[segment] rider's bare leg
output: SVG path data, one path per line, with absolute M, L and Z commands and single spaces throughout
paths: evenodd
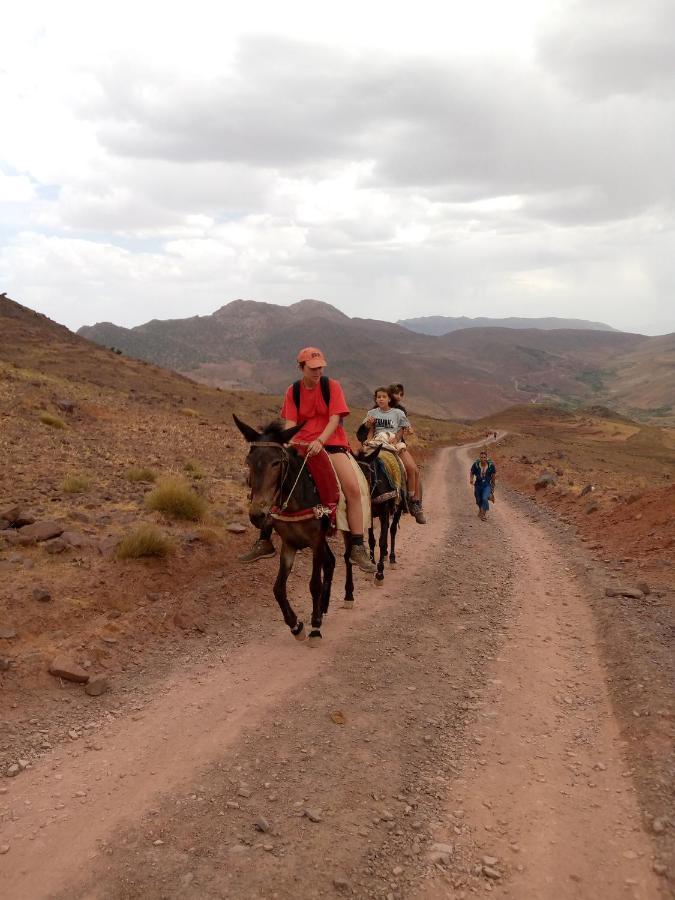
M 361 494 L 357 477 L 351 458 L 346 453 L 335 453 L 330 456 L 346 500 L 348 524 L 351 534 L 349 557 L 351 562 L 355 564 L 363 571 L 371 574 L 376 571 L 376 567 L 367 556 L 363 542 L 364 532 L 365 512 L 363 508 Z
M 343 453 L 331 454 L 331 459 L 346 500 L 348 525 L 352 534 L 364 535 L 364 512 L 362 508 L 361 495 L 357 478 L 348 455 Z
M 409 495 L 414 499 L 418 499 L 418 488 L 419 472 L 416 464 L 409 451 L 405 450 L 400 452 L 400 457 L 406 470 Z

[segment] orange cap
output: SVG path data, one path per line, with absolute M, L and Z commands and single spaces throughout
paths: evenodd
M 325 367 L 327 363 L 321 351 L 314 347 L 308 347 L 299 351 L 297 358 L 298 364 L 303 363 L 307 364 L 309 368 L 316 368 Z

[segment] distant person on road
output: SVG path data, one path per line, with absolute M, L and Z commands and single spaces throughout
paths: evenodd
M 494 491 L 496 476 L 496 467 L 493 461 L 488 458 L 488 453 L 486 449 L 481 449 L 479 456 L 473 463 L 470 470 L 470 483 L 474 488 L 475 501 L 478 507 L 478 517 L 484 522 L 489 509 L 489 502 L 495 500 Z

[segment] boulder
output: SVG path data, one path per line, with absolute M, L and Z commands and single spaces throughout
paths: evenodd
M 239 523 L 228 523 L 225 527 L 228 532 L 235 534 L 244 534 L 247 530 L 245 526 Z
M 625 597 L 639 600 L 644 598 L 644 592 L 638 588 L 633 588 L 625 586 L 607 586 L 605 589 L 605 596 L 610 597 Z
M 11 661 L 9 657 L 0 656 L 0 672 L 4 672 L 9 670 L 11 666 Z
M 542 473 L 535 483 L 535 490 L 539 490 L 555 485 L 557 481 L 556 476 L 552 473 L 546 472 Z
M 77 407 L 77 405 L 74 401 L 66 399 L 56 399 L 55 404 L 59 410 L 68 413 L 73 413 Z
M 3 520 L 7 522 L 12 526 L 21 512 L 20 508 L 18 506 L 14 506 L 1 510 L 0 511 L 0 520 Z
M 33 589 L 32 593 L 32 597 L 34 601 L 41 602 L 49 602 L 53 599 L 50 591 L 42 587 L 38 587 Z
M 586 514 L 591 514 L 595 512 L 599 509 L 599 504 L 596 502 L 592 502 L 587 506 L 586 511 L 585 509 Z
M 46 552 L 53 555 L 56 554 L 61 553 L 68 549 L 68 544 L 60 537 L 47 541 L 43 545 Z
M 15 528 L 23 528 L 24 526 L 31 525 L 36 521 L 34 516 L 22 509 L 16 517 L 13 523 L 12 523 Z
M 108 678 L 103 675 L 95 675 L 90 678 L 84 689 L 86 694 L 93 697 L 97 697 L 109 691 L 110 685 Z
M 61 656 L 54 659 L 49 666 L 49 672 L 56 677 L 69 681 L 86 684 L 90 678 L 89 674 L 70 658 L 66 656 Z
M 45 521 L 23 526 L 12 538 L 11 543 L 22 545 L 26 545 L 46 541 L 60 536 L 64 530 L 63 526 L 53 521 Z
M 69 546 L 78 549 L 84 548 L 91 543 L 88 537 L 77 531 L 68 529 L 61 534 L 60 539 Z
M 588 484 L 584 486 L 585 487 L 581 490 L 580 495 L 581 497 L 586 496 L 586 495 L 594 490 L 594 486 L 592 484 Z

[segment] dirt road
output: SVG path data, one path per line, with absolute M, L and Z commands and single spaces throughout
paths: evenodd
M 44 898 L 310 898 L 341 896 L 434 899 L 488 892 L 518 898 L 656 898 L 668 895 L 652 839 L 647 835 L 609 699 L 590 611 L 568 550 L 501 495 L 487 524 L 478 522 L 467 482 L 468 452 L 442 452 L 427 480 L 428 527 L 407 523 L 400 544 L 400 565 L 379 590 L 363 577 L 354 610 L 342 610 L 337 588 L 320 650 L 294 643 L 267 598 L 244 640 L 206 654 L 194 668 L 179 670 L 126 713 L 95 724 L 89 744 L 60 748 L 6 786 L 0 800 L 0 896 L 17 900 Z M 292 582 L 293 596 L 306 596 L 303 562 Z

